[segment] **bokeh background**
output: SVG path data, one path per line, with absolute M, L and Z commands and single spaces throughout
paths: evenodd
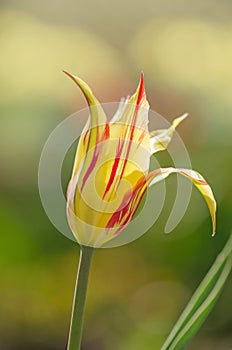
M 78 246 L 56 231 L 46 216 L 40 202 L 37 186 L 37 173 L 40 154 L 45 141 L 55 126 L 70 114 L 85 106 L 85 101 L 77 89 L 60 71 L 65 68 L 85 79 L 103 102 L 116 101 L 134 90 L 141 70 L 145 73 L 147 93 L 151 107 L 169 120 L 187 110 L 191 117 L 178 129 L 190 153 L 193 166 L 208 179 L 214 190 L 218 203 L 218 226 L 216 238 L 211 238 L 211 224 L 205 202 L 194 189 L 190 205 L 184 218 L 177 228 L 169 235 L 164 235 L 164 227 L 173 203 L 176 183 L 175 175 L 167 181 L 168 194 L 161 217 L 148 233 L 138 240 L 124 247 L 101 250 L 96 253 L 92 270 L 86 316 L 83 350 L 142 350 L 159 349 L 180 312 L 227 239 L 231 226 L 232 183 L 231 179 L 232 123 L 232 47 L 231 0 L 186 1 L 182 0 L 106 1 L 51 0 L 47 1 L 9 0 L 0 4 L 0 113 L 1 117 L 0 160 L 0 226 L 0 349 L 7 350 L 57 350 L 66 348 L 73 291 L 79 252 Z M 232 313 L 231 304 L 232 282 L 230 278 L 215 308 L 202 329 L 190 344 L 187 349 L 232 350 Z M 67 162 L 64 179 L 69 179 L 72 164 Z M 157 158 L 165 166 L 168 159 L 164 152 Z

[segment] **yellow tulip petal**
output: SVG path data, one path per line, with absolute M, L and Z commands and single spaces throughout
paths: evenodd
M 90 109 L 90 118 L 86 125 L 82 134 L 79 141 L 76 153 L 72 177 L 70 181 L 68 194 L 69 198 L 69 201 L 74 200 L 73 208 L 76 201 L 75 196 L 77 183 L 82 190 L 93 171 L 98 159 L 104 145 L 103 141 L 107 140 L 109 137 L 109 125 L 104 111 L 102 107 L 90 88 L 84 81 L 68 72 L 64 71 L 79 87 L 83 93 L 86 99 Z M 94 152 L 90 152 L 93 148 Z
M 188 115 L 186 112 L 185 114 L 177 118 L 173 121 L 171 126 L 167 129 L 162 129 L 154 131 L 150 133 L 150 146 L 151 154 L 153 154 L 159 151 L 162 151 L 166 149 L 170 142 L 172 138 L 176 128 Z
M 148 187 L 164 179 L 172 173 L 178 173 L 190 179 L 204 197 L 210 210 L 213 223 L 213 229 L 215 233 L 216 221 L 216 204 L 212 190 L 203 177 L 197 172 L 186 169 L 164 168 L 155 170 L 148 174 L 151 153 L 166 149 L 172 137 L 177 126 L 186 118 L 187 114 L 175 119 L 168 129 L 158 130 L 148 134 L 148 115 L 149 105 L 146 98 L 143 73 L 141 77 L 137 90 L 132 96 L 122 100 L 117 111 L 109 124 L 102 107 L 87 84 L 79 78 L 65 71 L 81 89 L 88 103 L 90 110 L 90 117 L 80 138 L 75 159 L 74 167 L 67 193 L 67 217 L 71 229 L 80 244 L 99 247 L 116 236 L 131 222 Z
M 149 105 L 147 101 L 144 85 L 144 77 L 142 73 L 139 84 L 135 93 L 129 98 L 122 100 L 116 113 L 110 123 L 110 140 L 118 140 L 111 152 L 115 155 L 115 159 L 119 158 L 124 160 L 118 164 L 117 171 L 119 181 L 125 175 L 126 177 L 129 173 L 134 171 L 133 167 L 131 168 L 132 163 L 136 164 L 139 170 L 147 172 L 149 168 L 150 158 L 149 133 L 148 132 L 148 117 Z M 141 156 L 142 152 L 144 156 Z M 129 158 L 130 162 L 127 162 Z
M 74 170 L 75 175 L 78 171 L 81 163 L 88 152 L 88 151 L 98 143 L 110 137 L 109 136 L 109 125 L 104 111 L 100 103 L 94 95 L 91 89 L 83 80 L 76 76 L 66 71 L 62 71 L 67 75 L 76 83 L 83 93 L 89 106 L 90 110 L 90 118 L 87 122 L 80 139 L 79 142 L 75 159 Z
M 168 177 L 170 174 L 175 173 L 181 174 L 187 178 L 192 181 L 192 182 L 200 192 L 204 198 L 208 206 L 211 215 L 213 228 L 213 235 L 215 234 L 216 228 L 216 202 L 214 196 L 214 195 L 210 186 L 203 177 L 202 175 L 195 171 L 187 169 L 179 169 L 170 167 L 168 168 L 160 168 L 153 171 L 148 174 L 147 179 L 149 186 L 150 186 Z

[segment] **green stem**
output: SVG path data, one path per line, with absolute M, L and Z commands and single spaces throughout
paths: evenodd
M 93 254 L 94 250 L 92 247 L 81 246 L 79 264 L 76 282 L 73 302 L 72 311 L 71 321 L 69 335 L 68 345 L 67 350 L 80 350 L 83 327 L 84 313 L 86 297 L 87 289 L 88 285 L 89 273 Z

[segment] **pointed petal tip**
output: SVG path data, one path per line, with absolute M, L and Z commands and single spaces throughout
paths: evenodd
M 139 84 L 142 90 L 144 90 L 144 75 L 143 71 L 141 71 L 140 78 L 140 84 Z
M 145 98 L 146 100 L 146 95 L 144 81 L 144 76 L 143 72 L 141 72 L 140 77 L 139 86 L 138 84 L 137 93 L 137 104 L 140 105 L 141 101 Z
M 67 71 L 68 70 L 63 69 L 62 68 L 62 72 L 65 73 L 65 74 L 70 76 L 72 74 Z
M 91 89 L 87 83 L 83 80 L 77 76 L 76 76 L 65 70 L 63 70 L 64 73 L 73 80 L 75 84 L 77 84 L 83 93 L 86 99 L 89 106 L 91 105 L 93 105 L 91 106 L 100 104 L 99 102 L 93 94 L 92 90 Z
M 66 70 L 62 70 L 62 72 L 68 76 L 74 81 L 76 82 L 77 77 L 76 77 L 72 74 Z
M 179 121 L 179 123 L 186 119 L 189 115 L 189 113 L 185 113 L 183 114 L 179 117 L 175 119 Z
M 188 113 L 184 113 L 184 114 L 174 119 L 172 123 L 172 126 L 175 130 L 179 124 L 186 119 L 189 115 Z

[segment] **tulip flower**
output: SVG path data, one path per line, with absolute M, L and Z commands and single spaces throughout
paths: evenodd
M 76 300 L 74 300 L 72 323 L 69 340 L 69 349 L 77 349 L 80 344 L 87 279 L 82 269 L 89 270 L 93 248 L 100 248 L 107 242 L 114 239 L 133 219 L 144 195 L 149 188 L 166 178 L 171 174 L 176 173 L 181 174 L 192 182 L 203 196 L 208 206 L 213 221 L 213 234 L 215 230 L 216 221 L 215 217 L 216 204 L 212 190 L 202 175 L 195 171 L 187 169 L 179 169 L 171 167 L 155 169 L 149 172 L 150 158 L 154 153 L 165 150 L 170 143 L 176 127 L 186 118 L 187 114 L 175 119 L 170 128 L 148 132 L 148 116 L 149 106 L 146 96 L 144 85 L 144 77 L 142 73 L 136 92 L 132 96 L 122 100 L 117 111 L 111 120 L 108 120 L 103 108 L 86 83 L 79 78 L 69 73 L 65 72 L 79 86 L 87 101 L 90 112 L 90 116 L 79 140 L 72 174 L 67 191 L 67 216 L 69 225 L 77 241 L 82 249 L 82 255 L 79 267 L 79 276 L 76 288 Z
M 90 117 L 79 141 L 72 175 L 67 192 L 67 215 L 70 227 L 78 243 L 85 246 L 100 247 L 105 243 L 115 238 L 132 220 L 144 195 L 149 188 L 173 173 L 178 173 L 189 179 L 199 190 L 207 202 L 213 220 L 213 232 L 215 232 L 215 214 L 216 206 L 212 190 L 203 177 L 195 171 L 186 169 L 162 168 L 149 172 L 150 156 L 159 151 L 165 150 L 170 142 L 176 127 L 186 118 L 186 114 L 174 120 L 170 128 L 148 132 L 148 113 L 149 107 L 146 97 L 144 86 L 144 78 L 142 74 L 140 82 L 135 94 L 121 102 L 118 110 L 112 120 L 108 121 L 103 109 L 89 87 L 81 79 L 66 72 L 81 89 L 88 103 L 90 110 Z

